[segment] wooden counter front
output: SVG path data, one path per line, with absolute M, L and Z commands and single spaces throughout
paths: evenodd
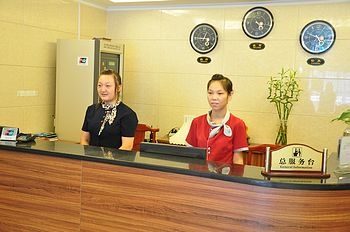
M 80 224 L 81 198 L 81 172 L 82 170 L 81 161 L 76 160 L 37 155 L 28 153 L 0 150 L 0 231 L 64 231 L 79 231 Z
M 18 151 L 0 150 L 0 231 L 129 231 L 294 231 L 350 231 L 350 190 L 316 190 L 271 188 L 241 183 L 173 173 L 84 160 L 48 156 Z
M 198 177 L 125 167 L 84 162 L 83 167 L 82 218 L 81 229 L 89 231 L 91 227 L 100 231 L 219 231 L 330 231 L 347 231 L 350 227 L 350 190 L 332 191 L 319 191 L 267 188 L 235 183 L 231 183 Z

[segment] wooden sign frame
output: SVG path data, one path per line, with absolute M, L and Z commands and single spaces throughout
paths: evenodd
M 328 149 L 324 147 L 323 151 L 319 151 L 307 145 L 303 144 L 289 144 L 280 148 L 272 150 L 268 147 L 266 148 L 266 152 L 265 169 L 261 172 L 263 176 L 272 177 L 288 177 L 323 178 L 329 178 L 331 174 L 327 174 L 327 155 Z

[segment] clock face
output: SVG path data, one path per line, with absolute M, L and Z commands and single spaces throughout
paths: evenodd
M 336 35 L 335 30 L 332 25 L 325 21 L 320 20 L 316 20 L 307 24 L 302 30 L 300 36 L 300 43 L 303 49 L 308 52 L 312 54 L 318 54 L 323 53 L 330 49 L 334 43 L 335 41 Z
M 190 43 L 192 47 L 195 51 L 199 53 L 204 54 L 208 53 L 214 49 L 217 44 L 218 40 L 218 36 L 217 32 L 214 27 L 209 24 L 203 23 L 204 24 L 199 24 L 191 31 L 190 38 Z
M 243 30 L 247 36 L 252 38 L 255 39 L 260 39 L 268 35 L 272 29 L 274 24 L 273 16 L 271 12 L 265 8 L 261 7 L 256 7 L 247 11 L 247 12 L 244 16 L 242 22 L 242 26 Z

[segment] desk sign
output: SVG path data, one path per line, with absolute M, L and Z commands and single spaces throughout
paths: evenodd
M 267 149 L 266 157 L 265 170 L 261 172 L 263 175 L 268 176 L 293 177 L 313 177 L 328 178 L 330 175 L 326 173 L 327 149 L 322 152 L 314 149 L 306 145 L 300 144 L 291 144 L 280 148 L 276 150 L 270 151 L 270 149 Z

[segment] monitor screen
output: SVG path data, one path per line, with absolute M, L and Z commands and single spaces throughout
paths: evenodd
M 142 142 L 140 145 L 140 152 L 157 153 L 161 154 L 179 156 L 195 158 L 206 159 L 207 153 L 206 149 L 204 148 L 200 148 L 177 145 L 169 144 L 154 143 Z

